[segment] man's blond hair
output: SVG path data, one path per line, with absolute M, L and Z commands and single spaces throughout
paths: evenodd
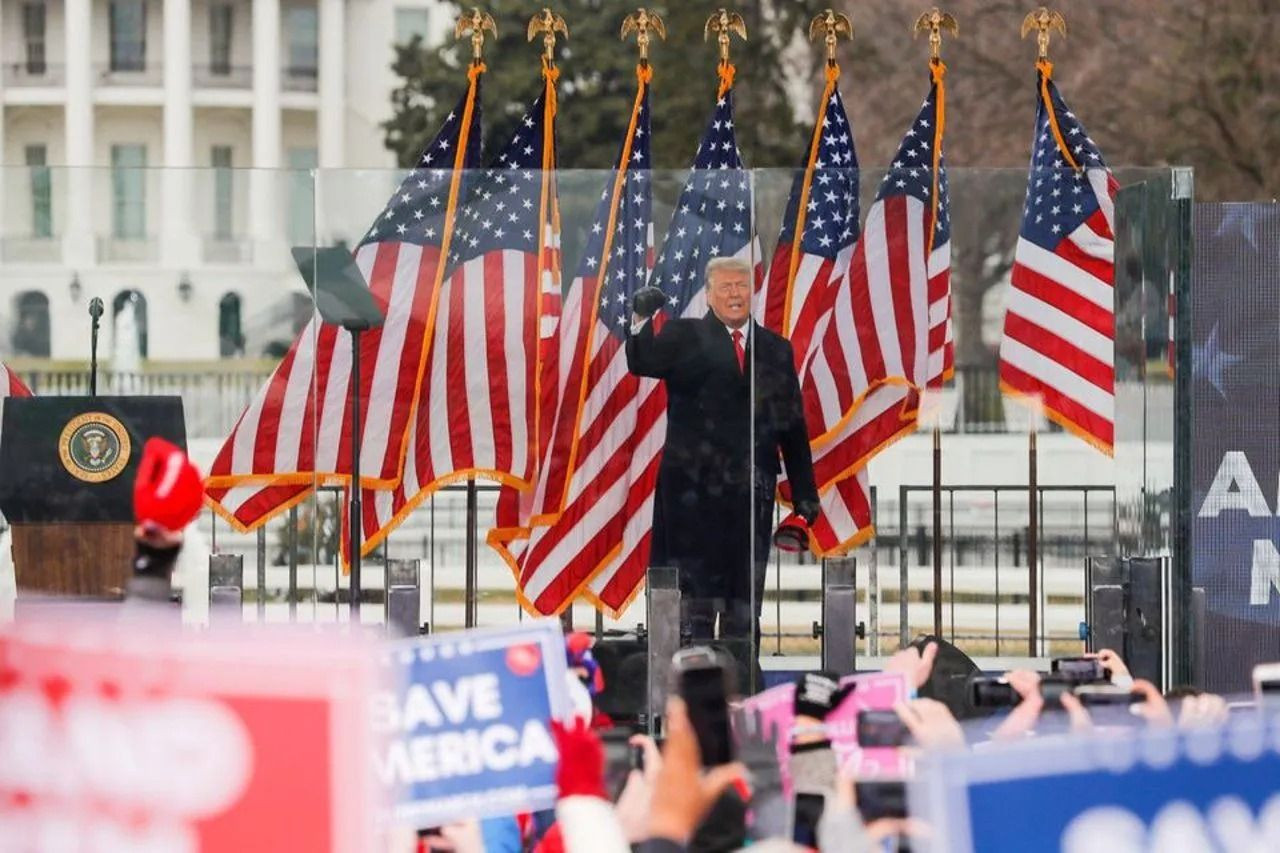
M 736 271 L 750 277 L 752 269 L 750 263 L 745 260 L 734 257 L 717 257 L 710 260 L 706 265 L 704 275 L 705 287 L 710 288 L 712 281 L 713 274 L 720 271 Z

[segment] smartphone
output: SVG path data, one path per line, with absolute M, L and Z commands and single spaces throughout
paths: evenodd
M 733 760 L 733 742 L 731 733 L 728 698 L 733 692 L 733 666 L 727 655 L 709 647 L 692 647 L 678 652 L 673 656 L 673 672 L 676 682 L 676 691 L 686 705 L 691 723 L 697 738 L 703 766 L 710 767 L 726 764 Z
M 860 782 L 855 785 L 856 802 L 864 822 L 869 822 L 883 818 L 905 818 L 907 814 L 905 783 L 901 781 L 879 781 L 877 782 Z
M 643 771 L 645 766 L 645 751 L 643 746 L 638 744 L 631 747 L 630 764 L 630 769 L 634 770 Z
M 1104 682 L 1110 680 L 1110 673 L 1101 663 L 1098 659 L 1087 657 L 1063 657 L 1052 659 L 1051 664 L 1051 672 L 1063 678 L 1079 684 Z
M 1110 685 L 1080 685 L 1072 693 L 1085 707 L 1117 706 L 1128 706 L 1141 703 L 1146 700 L 1144 694 L 1130 691 L 1129 689 Z
M 606 730 L 600 734 L 605 756 L 605 788 L 610 800 L 616 800 L 625 785 L 632 766 L 632 747 L 629 742 L 630 732 L 624 729 Z
M 858 746 L 867 747 L 901 747 L 910 740 L 910 732 L 894 710 L 863 710 L 858 712 L 856 733 Z
M 1280 663 L 1257 664 L 1252 671 L 1252 678 L 1256 702 L 1259 708 L 1266 708 L 1280 706 Z
M 975 708 L 1012 708 L 1020 702 L 1021 698 L 1003 676 L 974 676 L 969 683 L 969 696 L 970 704 Z
M 814 848 L 818 847 L 817 836 L 817 830 L 824 808 L 825 798 L 823 794 L 799 793 L 795 795 L 792 841 L 796 844 L 809 848 Z

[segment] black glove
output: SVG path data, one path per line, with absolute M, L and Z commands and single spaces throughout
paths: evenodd
M 632 300 L 632 310 L 635 315 L 646 319 L 652 316 L 666 304 L 667 299 L 663 291 L 655 287 L 645 287 L 636 291 Z
M 802 500 L 797 500 L 794 504 L 794 509 L 795 513 L 804 519 L 806 523 L 812 526 L 820 514 L 820 505 L 818 501 Z
M 804 716 L 825 720 L 828 714 L 841 704 L 844 700 L 855 688 L 855 684 L 839 685 L 839 678 L 835 673 L 824 671 L 813 673 L 806 673 L 797 678 L 794 702 L 794 712 L 797 717 Z

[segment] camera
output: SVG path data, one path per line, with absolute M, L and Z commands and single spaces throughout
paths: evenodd
M 1065 657 L 1052 659 L 1051 664 L 1051 673 L 1067 681 L 1077 684 L 1085 684 L 1105 682 L 1110 680 L 1110 671 L 1105 668 L 1098 659 L 1090 657 Z

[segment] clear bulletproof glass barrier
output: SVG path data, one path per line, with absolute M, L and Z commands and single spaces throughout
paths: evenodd
M 731 646 L 746 686 L 757 686 L 767 671 L 813 669 L 827 643 L 853 644 L 864 667 L 935 625 L 935 571 L 941 570 L 942 635 L 974 657 L 1025 656 L 1029 651 L 1029 552 L 1034 550 L 1036 654 L 1075 650 L 1084 610 L 1083 560 L 1088 555 L 1169 553 L 1173 407 L 1169 322 L 1183 220 L 1171 169 L 1115 169 L 1115 459 L 1000 392 L 997 360 L 1011 271 L 1028 183 L 1025 169 L 949 170 L 954 375 L 936 394 L 927 421 L 870 457 L 857 488 L 866 522 L 852 550 L 861 637 L 826 632 L 823 559 L 773 548 L 770 535 L 791 510 L 755 494 L 774 487 L 774 455 L 761 468 L 758 429 L 776 426 L 768 384 L 777 378 L 750 336 L 742 344 L 750 416 L 741 418 L 732 388 L 699 376 L 723 401 L 693 400 L 694 459 L 737 448 L 711 472 L 685 465 L 689 500 L 668 510 L 743 572 L 695 592 L 684 577 L 685 607 L 652 607 L 642 582 L 658 543 L 644 538 L 659 499 L 665 399 L 624 369 L 633 298 L 649 265 L 668 270 L 660 286 L 692 322 L 706 315 L 705 254 L 720 246 L 768 279 L 796 173 L 789 169 L 698 175 L 683 171 L 645 173 L 648 196 L 628 179 L 618 187 L 633 200 L 613 205 L 614 171 L 559 170 L 554 179 L 559 225 L 542 200 L 553 198 L 536 173 L 462 175 L 451 203 L 445 178 L 393 170 L 167 170 L 124 167 L 93 170 L 5 168 L 0 358 L 39 395 L 81 395 L 87 388 L 91 300 L 101 297 L 99 393 L 181 396 L 191 453 L 227 490 L 194 529 L 191 554 L 239 557 L 245 618 L 346 619 L 350 580 L 343 570 L 343 416 L 350 338 L 325 332 L 289 249 L 347 247 L 366 279 L 398 286 L 397 320 L 380 333 L 401 344 L 366 350 L 365 541 L 363 619 L 380 620 L 388 567 L 418 561 L 420 620 L 433 630 L 503 624 L 570 606 L 574 628 L 652 639 L 663 623 L 676 646 L 708 639 L 687 611 L 711 603 L 713 640 Z M 582 450 L 551 490 L 579 489 L 582 527 L 526 533 L 534 494 L 549 509 L 547 489 L 528 488 L 540 466 L 528 449 L 539 434 Z M 516 421 L 526 424 L 523 461 L 466 443 L 484 431 L 510 435 Z M 652 427 L 641 439 L 600 415 L 622 395 Z M 598 520 L 622 476 L 655 481 L 625 494 L 621 528 Z M 866 225 L 885 171 L 867 169 L 857 176 L 860 226 Z M 456 211 L 449 275 L 436 277 L 443 214 L 431 202 Z M 1029 543 L 1029 434 L 1037 432 L 1036 543 Z M 731 330 L 722 324 L 713 367 L 737 369 Z M 932 472 L 934 423 L 940 431 L 942 486 L 935 506 Z M 560 312 L 559 324 L 525 324 L 540 304 Z M 432 362 L 425 344 L 428 324 L 445 358 Z M 763 583 L 730 588 L 763 562 Z M 563 405 L 573 417 L 558 440 L 554 413 Z M 596 280 L 610 227 L 608 282 Z M 596 374 L 579 357 L 589 329 Z M 548 262 L 540 265 L 534 243 L 541 222 Z M 741 618 L 724 617 L 730 599 L 747 603 Z M 288 483 L 252 477 L 271 471 L 295 473 Z M 579 398 L 552 392 L 576 380 Z M 283 417 L 293 432 L 269 431 Z M 388 453 L 369 451 L 370 433 Z M 587 312 L 583 292 L 601 299 Z

